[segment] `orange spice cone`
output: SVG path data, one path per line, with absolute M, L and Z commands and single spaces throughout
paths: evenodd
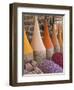
M 52 37 L 52 41 L 54 48 L 54 52 L 60 52 L 60 47 L 59 43 L 56 32 L 57 24 L 54 24 L 53 29 Z
M 29 42 L 25 31 L 24 32 L 24 58 L 25 62 L 29 62 L 29 61 L 33 60 L 33 50 Z
M 32 40 L 31 44 L 34 51 L 34 57 L 36 58 L 34 58 L 37 62 L 38 63 L 39 63 L 45 59 L 46 57 L 46 50 L 41 37 L 40 32 L 39 26 L 37 18 L 37 16 L 35 16 L 35 22 L 34 29 L 33 33 Z
M 44 26 L 45 24 L 44 29 L 44 36 L 43 41 L 46 48 L 46 55 L 47 59 L 50 59 L 52 56 L 54 52 L 54 48 L 49 34 L 47 21 L 45 19 L 45 23 Z

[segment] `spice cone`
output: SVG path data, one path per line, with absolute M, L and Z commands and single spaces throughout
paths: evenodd
M 46 48 L 46 55 L 48 59 L 51 58 L 54 52 L 54 49 L 50 36 L 48 29 L 48 25 L 46 20 L 45 19 L 45 23 L 44 26 L 45 24 L 44 29 L 44 36 L 43 41 Z
M 60 52 L 60 47 L 57 36 L 56 31 L 57 24 L 54 24 L 53 28 L 52 41 L 52 42 L 54 46 L 54 52 Z
M 62 27 L 60 23 L 59 25 L 58 35 L 58 39 L 60 47 L 60 52 L 63 52 L 63 45 L 62 34 Z
M 34 51 L 34 58 L 39 64 L 45 57 L 46 59 L 46 50 L 41 37 L 40 33 L 39 24 L 38 23 L 37 16 L 35 16 L 35 22 L 34 29 L 33 33 L 32 40 L 31 44 Z
M 29 61 L 33 60 L 33 50 L 29 42 L 25 31 L 24 32 L 24 58 L 25 62 L 29 62 Z

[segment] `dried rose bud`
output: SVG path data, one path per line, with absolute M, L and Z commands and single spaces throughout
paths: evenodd
M 52 60 L 56 63 L 63 68 L 63 54 L 61 53 L 57 53 L 59 52 L 55 53 L 52 57 Z

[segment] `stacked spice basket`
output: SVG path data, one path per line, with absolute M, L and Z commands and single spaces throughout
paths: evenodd
M 49 15 L 30 15 L 24 14 L 24 74 L 35 74 L 52 73 L 59 73 L 63 72 L 63 16 Z

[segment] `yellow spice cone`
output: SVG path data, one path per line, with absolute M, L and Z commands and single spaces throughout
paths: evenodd
M 33 50 L 29 42 L 25 31 L 24 32 L 24 56 L 25 62 L 29 61 L 33 59 Z
M 28 54 L 33 53 L 33 50 L 29 42 L 25 31 L 24 32 L 24 54 Z

